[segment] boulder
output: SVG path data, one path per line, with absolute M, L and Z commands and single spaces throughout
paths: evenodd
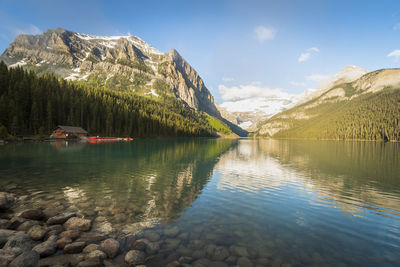
M 27 234 L 29 235 L 31 239 L 36 241 L 41 240 L 42 240 L 45 235 L 47 231 L 47 230 L 42 227 L 43 226 L 37 225 L 33 225 L 29 230 Z
M 24 252 L 15 258 L 9 265 L 9 267 L 37 267 L 39 262 L 39 254 L 36 252 L 32 250 L 30 251 L 28 251 Z
M 7 242 L 9 238 L 17 233 L 17 232 L 13 230 L 1 229 L 0 230 L 0 248 L 2 248 Z
M 68 231 L 61 232 L 59 235 L 60 238 L 65 237 L 67 237 L 71 239 L 72 240 L 74 240 L 78 238 L 81 234 L 81 232 L 77 230 L 66 230 Z
M 227 248 L 220 246 L 215 248 L 212 256 L 212 260 L 215 261 L 222 261 L 229 257 L 229 253 Z
M 110 238 L 107 239 L 101 242 L 99 249 L 107 254 L 108 257 L 112 259 L 113 258 L 117 256 L 119 252 L 120 246 L 119 242 L 117 240 Z
M 146 256 L 144 252 L 137 250 L 131 250 L 127 252 L 125 256 L 125 262 L 130 266 L 134 266 L 139 264 L 143 264 Z
M 44 216 L 42 210 L 38 209 L 29 209 L 31 210 L 26 210 L 22 212 L 19 216 L 26 219 L 35 220 L 41 220 Z
M 78 253 L 82 252 L 82 251 L 86 244 L 85 242 L 73 242 L 73 243 L 65 245 L 64 249 L 63 250 L 65 254 L 71 254 Z
M 63 237 L 61 238 L 56 241 L 57 245 L 58 248 L 60 249 L 64 249 L 65 246 L 73 242 L 72 241 L 69 237 Z
M 240 257 L 237 262 L 237 265 L 241 267 L 253 267 L 253 263 L 246 257 Z
M 91 252 L 99 249 L 99 245 L 95 244 L 91 244 L 87 245 L 83 250 L 83 253 L 89 253 Z
M 15 202 L 16 200 L 14 196 L 14 195 L 4 192 L 0 192 L 0 210 L 5 210 L 10 209 Z
M 85 259 L 88 260 L 94 260 L 92 259 L 103 260 L 107 258 L 106 252 L 105 254 L 103 251 L 99 250 L 96 250 L 92 251 L 85 256 Z
M 57 248 L 57 242 L 56 244 L 57 238 L 57 236 L 50 236 L 49 239 L 35 246 L 32 250 L 36 251 L 40 256 L 41 257 L 46 257 L 52 255 L 56 252 Z
M 33 245 L 32 241 L 28 235 L 22 232 L 19 232 L 9 238 L 5 245 L 4 244 L 3 249 L 7 250 L 11 250 L 16 252 L 18 254 L 31 250 Z
M 17 252 L 10 250 L 0 249 L 0 266 L 8 266 L 11 261 L 18 255 Z
M 91 220 L 76 217 L 72 217 L 68 219 L 64 224 L 65 229 L 70 230 L 86 231 L 90 230 L 91 226 Z
M 73 217 L 77 215 L 76 214 L 72 212 L 66 212 L 55 216 L 48 219 L 46 223 L 47 223 L 47 225 L 63 224 L 68 220 Z
M 80 254 L 64 254 L 60 255 L 52 256 L 44 258 L 43 258 L 39 260 L 39 266 L 43 267 L 64 266 L 75 266 L 84 259 L 84 255 Z

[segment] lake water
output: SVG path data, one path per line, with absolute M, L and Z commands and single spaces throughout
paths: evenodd
M 52 206 L 74 211 L 93 220 L 92 231 L 99 231 L 120 239 L 123 244 L 129 238 L 147 236 L 149 232 L 161 235 L 158 261 L 148 263 L 155 266 L 163 261 L 189 256 L 185 261 L 193 263 L 201 257 L 203 262 L 219 260 L 234 266 L 240 257 L 242 266 L 249 264 L 246 258 L 255 266 L 355 266 L 391 266 L 400 265 L 400 143 L 313 141 L 242 140 L 217 139 L 162 139 L 158 140 L 136 140 L 130 143 L 87 144 L 59 142 L 53 143 L 12 144 L 0 146 L 0 189 L 20 195 L 29 195 L 30 199 L 19 205 L 17 209 Z M 214 246 L 222 247 L 223 252 L 229 251 L 229 255 L 218 257 L 212 254 Z

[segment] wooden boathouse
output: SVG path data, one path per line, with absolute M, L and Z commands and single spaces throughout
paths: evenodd
M 51 138 L 60 139 L 70 139 L 82 137 L 86 137 L 88 136 L 88 132 L 82 128 L 81 127 L 67 126 L 62 126 L 60 125 L 56 127 L 56 128 L 52 133 Z

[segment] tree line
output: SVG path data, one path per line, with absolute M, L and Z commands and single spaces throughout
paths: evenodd
M 28 135 L 49 134 L 58 125 L 64 125 L 79 126 L 85 129 L 92 135 L 107 135 L 141 137 L 152 137 L 167 136 L 171 137 L 184 136 L 213 136 L 217 133 L 208 122 L 205 114 L 198 113 L 188 108 L 180 101 L 173 97 L 164 97 L 159 100 L 137 95 L 131 92 L 105 89 L 66 81 L 58 78 L 50 73 L 40 76 L 32 71 L 26 71 L 20 67 L 14 68 L 8 68 L 4 62 L 0 62 L 0 131 L 4 136 L 6 131 L 13 136 Z

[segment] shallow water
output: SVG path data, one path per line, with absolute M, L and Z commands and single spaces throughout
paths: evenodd
M 225 247 L 233 257 L 222 259 L 231 265 L 236 264 L 240 254 L 244 254 L 256 266 L 299 266 L 304 265 L 327 266 L 338 265 L 387 266 L 400 264 L 400 143 L 313 141 L 240 140 L 212 139 L 162 139 L 158 140 L 136 140 L 130 143 L 88 144 L 58 142 L 54 143 L 13 144 L 0 146 L 0 189 L 20 195 L 30 195 L 29 199 L 18 206 L 17 211 L 32 207 L 53 207 L 75 211 L 81 215 L 93 219 L 93 231 L 99 231 L 124 240 L 132 236 L 141 237 L 151 232 L 160 234 L 161 238 L 158 242 L 164 254 L 162 260 L 190 256 L 194 261 L 199 258 L 217 259 L 209 250 L 213 245 Z

